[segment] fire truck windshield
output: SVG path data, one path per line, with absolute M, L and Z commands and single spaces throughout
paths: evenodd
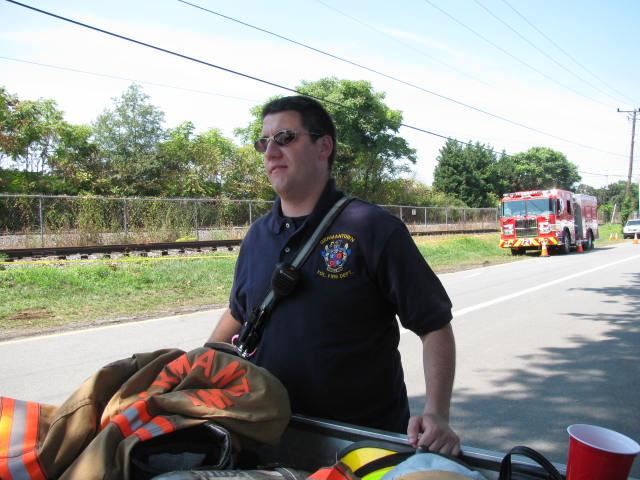
M 506 217 L 534 215 L 547 215 L 554 212 L 554 203 L 552 199 L 527 199 L 529 200 L 507 201 L 502 203 L 502 216 Z

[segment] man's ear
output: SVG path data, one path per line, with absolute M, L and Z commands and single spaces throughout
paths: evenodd
M 320 142 L 320 153 L 322 157 L 328 159 L 332 152 L 334 147 L 334 142 L 330 135 L 324 135 L 317 140 Z

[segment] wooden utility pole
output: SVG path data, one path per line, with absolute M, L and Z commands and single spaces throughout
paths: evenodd
M 628 178 L 626 187 L 625 196 L 626 197 L 630 195 L 630 190 L 632 174 L 633 167 L 634 149 L 635 134 L 636 118 L 637 113 L 640 113 L 640 108 L 629 111 L 625 111 L 618 108 L 617 111 L 620 113 L 626 113 L 631 114 L 632 120 L 632 130 L 631 141 L 630 156 L 628 174 Z

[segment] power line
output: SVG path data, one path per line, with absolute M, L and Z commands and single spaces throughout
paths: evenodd
M 200 64 L 249 79 L 287 91 L 301 95 L 305 95 L 320 101 L 331 104 L 351 111 L 351 109 L 337 102 L 309 95 L 292 88 L 224 67 L 174 51 L 160 47 L 138 40 L 93 26 L 62 16 L 13 0 L 4 0 L 8 2 L 84 28 L 102 33 L 129 42 Z M 622 155 L 575 142 L 525 126 L 519 125 L 530 130 L 585 148 L 615 156 L 626 157 Z M 464 142 L 429 130 L 406 124 L 400 122 L 399 126 L 425 133 L 444 139 L 455 141 L 461 144 L 472 146 L 473 144 L 468 142 Z M 497 154 L 498 152 L 492 149 L 487 149 Z M 516 123 L 511 121 L 507 120 L 511 123 Z
M 123 77 L 66 67 L 9 57 L 0 56 L 0 59 L 33 65 L 48 68 L 95 76 L 128 81 L 136 83 L 175 89 L 191 92 L 223 97 L 226 98 L 242 100 L 253 102 L 257 102 L 257 100 L 225 95 L 177 86 L 139 80 L 126 77 Z M 451 140 L 464 145 L 473 146 L 473 143 L 461 141 L 454 138 L 407 124 L 401 123 L 399 126 L 412 129 L 448 140 Z M 346 106 L 332 101 L 304 94 L 318 100 L 348 109 Z M 483 148 L 497 154 L 497 151 L 483 146 Z M 295 93 L 300 93 L 296 89 Z M 505 157 L 510 156 L 505 154 Z
M 197 63 L 229 73 L 236 75 L 294 93 L 307 96 L 323 102 L 335 105 L 345 109 L 350 109 L 340 103 L 306 94 L 295 89 L 247 74 L 224 67 L 177 52 L 160 47 L 90 25 L 62 16 L 13 0 L 4 0 L 10 3 L 32 10 L 75 25 L 95 31 L 142 46 Z M 400 126 L 432 135 L 441 138 L 456 141 L 462 144 L 472 145 L 470 143 L 459 141 L 444 135 L 418 127 L 402 123 L 400 123 Z M 614 155 L 618 155 L 611 152 L 605 152 Z
M 599 81 L 608 88 L 635 104 L 640 103 L 635 101 L 606 82 L 590 70 L 576 59 L 569 53 L 548 36 L 537 27 L 506 0 L 501 0 L 518 15 L 529 25 L 554 46 L 576 64 Z
M 400 40 L 399 39 L 376 27 L 342 11 L 328 4 L 321 0 L 314 0 L 327 8 L 351 20 L 352 21 L 364 26 L 377 33 L 391 39 L 397 43 L 418 53 L 433 61 L 445 66 L 462 75 L 487 86 L 491 86 L 490 84 L 480 79 L 475 77 L 460 69 L 431 55 L 416 47 Z
M 611 106 L 590 97 L 562 83 L 521 59 L 487 38 L 446 11 L 429 0 L 423 0 L 428 4 L 445 15 L 449 18 L 491 45 L 519 63 L 534 71 L 554 83 L 584 98 L 609 108 Z
M 213 96 L 251 102 L 257 102 L 257 100 L 227 95 L 211 92 L 172 85 L 124 77 L 108 74 L 87 71 L 74 68 L 48 64 L 27 60 L 14 58 L 10 57 L 0 56 L 0 59 L 15 62 L 34 65 L 36 66 L 82 74 L 124 81 L 133 82 L 140 84 L 155 86 L 160 87 Z
M 604 173 L 600 173 L 590 172 L 579 170 L 578 172 L 582 174 L 594 176 L 611 177 L 623 178 L 627 178 L 627 174 L 620 174 Z
M 185 0 L 176 0 L 179 2 L 192 7 L 220 17 L 267 34 L 304 48 L 373 73 L 419 90 L 442 99 L 475 111 L 532 131 L 571 143 L 572 142 L 523 124 L 460 101 L 393 76 L 344 58 L 297 41 L 268 30 L 206 8 L 189 2 Z M 6 0 L 12 2 L 14 0 Z
M 521 123 L 502 116 L 460 101 L 390 75 L 316 48 L 297 41 L 260 27 L 255 26 L 234 18 L 189 2 L 185 0 L 176 0 L 179 2 L 192 7 L 262 32 L 310 50 L 357 67 L 419 90 L 464 107 L 536 133 L 568 143 L 585 148 L 617 156 L 624 156 L 619 154 L 600 149 L 564 138 Z M 13 0 L 6 0 L 14 3 L 18 3 Z
M 4 0 L 8 2 L 52 17 L 70 23 L 117 38 L 149 48 L 181 58 L 214 68 L 252 80 L 296 93 L 298 93 L 296 90 L 247 74 L 240 72 L 183 54 L 147 43 L 122 35 L 80 22 L 67 17 L 62 16 L 13 0 Z
M 138 83 L 190 92 L 246 101 L 256 102 L 257 100 L 240 97 L 225 95 L 194 89 L 153 82 L 143 81 L 142 80 L 94 72 L 32 61 L 28 60 L 18 59 L 10 57 L 0 56 L 0 59 L 42 67 L 101 77 Z M 583 171 L 579 171 L 579 173 L 594 176 L 627 178 L 622 174 L 598 173 Z M 482 145 L 479 147 L 483 149 L 505 158 L 509 158 L 513 156 Z M 479 146 L 469 142 L 464 142 L 448 136 L 441 136 L 441 138 L 454 141 L 460 144 L 471 146 Z M 409 125 L 401 124 L 404 127 L 410 127 Z M 425 132 L 431 134 L 435 134 L 432 132 Z
M 478 5 L 494 18 L 507 27 L 520 38 L 554 63 L 561 68 L 579 80 L 583 82 L 612 99 L 616 100 L 600 88 L 569 69 L 531 41 L 519 32 L 508 23 L 499 17 L 485 5 L 478 0 L 474 0 Z

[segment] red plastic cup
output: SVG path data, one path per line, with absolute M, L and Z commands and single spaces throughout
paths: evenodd
M 567 430 L 570 436 L 566 476 L 566 480 L 626 480 L 636 455 L 640 452 L 640 445 L 630 438 L 617 432 L 597 426 L 581 424 L 568 426 Z

